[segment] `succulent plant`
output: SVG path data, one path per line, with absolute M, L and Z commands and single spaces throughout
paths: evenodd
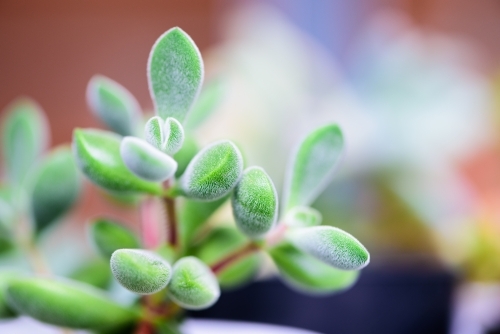
M 37 164 L 46 144 L 46 127 L 43 114 L 35 103 L 24 100 L 11 105 L 4 124 L 3 148 L 7 182 L 0 193 L 0 239 L 24 249 L 33 259 L 34 275 L 0 274 L 0 316 L 24 314 L 47 323 L 69 328 L 87 329 L 102 333 L 163 333 L 165 328 L 174 334 L 185 310 L 205 309 L 217 302 L 222 288 L 238 286 L 252 280 L 266 253 L 272 259 L 285 283 L 299 291 L 312 294 L 328 294 L 345 290 L 354 284 L 361 269 L 369 263 L 370 255 L 364 246 L 350 234 L 331 226 L 322 226 L 321 214 L 310 206 L 332 178 L 344 151 L 344 141 L 340 128 L 333 124 L 324 125 L 311 132 L 299 143 L 290 161 L 281 202 L 272 180 L 262 168 L 255 166 L 246 168 L 239 147 L 229 140 L 220 140 L 200 149 L 194 131 L 213 111 L 224 90 L 219 81 L 214 81 L 201 92 L 204 70 L 201 54 L 191 38 L 180 28 L 172 28 L 162 35 L 153 46 L 148 63 L 148 80 L 156 115 L 146 118 L 133 95 L 119 84 L 103 76 L 94 76 L 87 87 L 87 100 L 92 111 L 110 130 L 74 129 L 72 153 L 66 148 L 57 149 Z M 53 277 L 47 268 L 40 268 L 36 237 L 72 207 L 78 197 L 80 180 L 75 166 L 94 184 L 116 197 L 134 194 L 145 213 L 155 209 L 156 204 L 162 204 L 165 218 L 158 222 L 151 213 L 143 215 L 141 236 L 114 219 L 99 217 L 89 220 L 87 235 L 96 251 L 108 265 L 89 264 L 76 274 L 63 279 Z M 116 303 L 101 289 L 109 271 L 120 285 L 135 294 L 134 302 L 127 305 Z M 234 220 L 233 225 L 206 224 L 212 215 L 226 203 L 231 204 Z M 28 237 L 15 234 L 16 225 L 27 222 Z

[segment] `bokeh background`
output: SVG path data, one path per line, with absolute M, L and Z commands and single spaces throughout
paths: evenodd
M 318 125 L 330 120 L 341 124 L 349 147 L 336 179 L 314 205 L 323 212 L 325 222 L 353 233 L 372 251 L 372 262 L 353 289 L 335 296 L 317 299 L 296 295 L 268 276 L 252 286 L 225 294 L 214 308 L 192 316 L 268 322 L 305 328 L 324 333 L 496 333 L 500 331 L 500 108 L 500 2 L 493 0 L 353 0 L 271 0 L 267 1 L 193 0 L 112 0 L 62 1 L 0 0 L 0 105 L 5 106 L 21 94 L 35 98 L 47 114 L 52 132 L 51 146 L 69 143 L 74 127 L 104 127 L 89 112 L 85 99 L 86 84 L 96 72 L 120 82 L 134 94 L 145 111 L 153 109 L 146 82 L 146 64 L 150 48 L 158 36 L 172 26 L 180 26 L 196 41 L 206 62 L 207 80 L 222 80 L 226 93 L 214 117 L 201 130 L 200 140 L 206 143 L 222 137 L 236 141 L 246 153 L 247 163 L 264 166 L 280 189 L 288 155 L 301 136 Z M 55 237 L 77 245 L 84 237 L 84 224 L 89 216 L 104 213 L 132 222 L 139 220 L 136 210 L 110 203 L 88 183 L 80 204 L 71 215 L 72 227 L 62 228 Z M 76 254 L 53 248 L 49 239 L 45 248 L 57 258 L 70 258 Z M 78 252 L 89 251 L 83 244 Z

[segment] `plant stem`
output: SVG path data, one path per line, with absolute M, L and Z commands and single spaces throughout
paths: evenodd
M 51 272 L 43 256 L 39 250 L 36 246 L 33 241 L 26 243 L 25 250 L 28 259 L 34 272 L 37 274 L 46 275 L 50 275 Z
M 222 259 L 211 266 L 211 269 L 215 275 L 219 274 L 224 269 L 231 264 L 242 258 L 243 258 L 261 249 L 260 247 L 253 242 L 249 242 L 249 243 L 235 252 L 230 254 Z
M 171 198 L 165 197 L 162 199 L 164 204 L 166 217 L 167 229 L 168 233 L 167 238 L 168 242 L 172 247 L 176 248 L 178 244 L 178 238 L 177 223 L 175 205 L 175 200 Z

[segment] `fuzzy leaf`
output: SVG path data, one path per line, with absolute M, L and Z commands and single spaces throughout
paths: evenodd
M 163 145 L 165 141 L 164 122 L 159 116 L 154 116 L 148 120 L 145 126 L 145 140 L 150 144 L 159 150 L 162 150 Z
M 309 206 L 330 182 L 334 172 L 343 153 L 344 141 L 341 131 L 337 125 L 327 125 L 316 130 L 309 134 L 300 145 L 289 168 L 286 181 L 284 194 L 286 198 L 285 205 L 285 212 L 295 206 Z
M 148 78 L 150 92 L 155 105 L 155 109 L 158 115 L 164 119 L 168 117 L 173 117 L 183 123 L 186 115 L 192 106 L 199 93 L 202 84 L 204 72 L 202 59 L 199 51 L 192 39 L 182 30 L 176 27 L 169 30 L 161 36 L 155 43 L 149 56 L 148 65 Z
M 184 139 L 184 130 L 182 126 L 176 119 L 170 117 L 166 119 L 164 126 L 165 132 L 169 134 L 166 136 L 166 140 L 163 147 L 163 151 L 168 154 L 172 155 L 180 150 L 182 146 Z
M 37 233 L 41 231 L 67 212 L 75 204 L 81 189 L 81 181 L 70 147 L 63 147 L 54 151 L 46 158 L 37 174 L 35 178 L 34 185 L 31 195 L 31 212 Z
M 110 129 L 119 134 L 125 136 L 134 134 L 136 129 L 136 125 L 140 118 L 141 113 L 141 109 L 135 97 L 123 86 L 111 79 L 101 75 L 95 75 L 90 80 L 87 87 L 87 101 L 93 113 L 107 125 Z
M 186 199 L 180 207 L 178 214 L 180 233 L 183 246 L 188 246 L 196 232 L 210 217 L 211 215 L 225 203 L 228 197 L 226 196 L 217 200 L 209 202 L 203 202 Z
M 302 228 L 289 231 L 287 236 L 298 248 L 320 260 L 334 267 L 345 270 L 358 270 L 364 267 L 369 263 L 370 255 L 364 246 L 355 238 L 346 232 L 331 226 L 313 226 L 315 227 Z
M 208 82 L 202 90 L 200 95 L 198 99 L 194 105 L 185 122 L 185 127 L 191 130 L 195 129 L 203 123 L 216 109 L 219 105 L 225 92 L 224 86 L 221 80 L 216 79 Z
M 85 263 L 74 271 L 69 277 L 74 280 L 88 284 L 98 288 L 105 289 L 109 286 L 112 277 L 108 262 L 100 258 L 98 258 Z
M 133 322 L 137 317 L 136 313 L 115 303 L 98 290 L 91 286 L 80 283 L 39 278 L 25 278 L 11 281 L 6 290 L 6 294 L 9 305 L 19 312 L 46 323 L 68 328 L 89 329 L 98 330 L 102 329 L 119 328 Z
M 218 299 L 220 295 L 220 290 L 217 279 L 208 266 L 195 257 L 189 256 L 181 259 L 176 262 L 173 268 L 173 273 L 172 278 L 168 286 L 171 299 L 184 308 L 191 310 L 198 310 L 207 308 L 214 304 Z
M 215 227 L 211 232 L 201 243 L 196 249 L 195 255 L 205 263 L 212 265 L 221 260 L 225 257 L 245 246 L 248 240 L 244 235 L 232 227 Z M 222 288 L 234 288 L 250 281 L 255 275 L 258 269 L 259 263 L 259 254 L 253 254 L 231 264 L 218 273 L 217 276 L 219 283 Z
M 356 281 L 359 275 L 359 271 L 349 271 L 337 269 L 330 266 L 301 251 L 292 245 L 285 242 L 268 251 L 285 282 L 293 288 L 301 292 L 312 294 L 328 294 L 344 290 L 352 286 Z
M 144 181 L 133 174 L 125 165 L 120 155 L 120 137 L 112 133 L 104 131 L 91 129 L 84 130 L 80 129 L 75 129 L 73 137 L 73 149 L 77 163 L 84 174 L 94 183 L 108 190 L 120 192 L 143 192 L 157 195 L 161 194 L 162 190 L 160 184 Z
M 127 168 L 137 176 L 148 181 L 159 182 L 163 181 L 173 176 L 177 167 L 177 164 L 174 159 L 157 149 L 145 141 L 136 137 L 124 137 L 120 146 L 120 154 Z
M 174 154 L 173 158 L 177 161 L 178 167 L 174 177 L 178 178 L 182 176 L 189 163 L 194 157 L 198 153 L 199 149 L 198 143 L 196 141 L 192 136 L 187 135 L 184 140 L 183 144 L 181 148 L 178 152 Z
M 32 100 L 27 98 L 21 98 L 16 100 L 8 106 L 4 112 L 6 115 L 4 119 L 1 132 L 2 136 L 2 147 L 3 159 L 7 176 L 12 185 L 19 185 L 34 165 L 48 145 L 49 135 L 48 123 L 42 110 L 38 104 Z
M 161 290 L 166 287 L 171 278 L 172 272 L 171 266 L 160 256 L 150 251 L 134 249 L 121 249 L 114 252 L 110 261 L 111 269 L 114 276 L 122 286 L 131 291 L 140 294 L 152 294 Z
M 242 177 L 236 186 L 232 196 L 232 205 L 234 218 L 239 229 L 246 235 L 251 238 L 259 238 L 266 234 L 273 226 L 277 219 L 278 207 L 278 200 L 276 190 L 272 181 L 262 168 L 258 167 L 250 167 L 245 170 Z
M 135 234 L 123 225 L 106 218 L 97 218 L 90 223 L 88 233 L 89 237 L 97 252 L 106 259 L 110 259 L 112 255 L 116 250 L 124 248 L 142 248 Z
M 284 221 L 287 226 L 294 227 L 308 227 L 321 225 L 322 221 L 322 216 L 320 212 L 310 207 L 298 206 L 291 209 L 287 214 Z
M 8 305 L 6 298 L 6 288 L 10 282 L 19 276 L 12 272 L 1 271 L 0 274 L 0 319 L 4 319 L 11 318 L 16 316 L 16 312 Z
M 242 175 L 243 161 L 241 154 L 237 147 L 231 141 L 219 141 L 208 146 L 198 153 L 189 164 L 181 179 L 180 184 L 182 190 L 188 198 L 211 201 L 222 197 L 229 193 L 235 186 Z

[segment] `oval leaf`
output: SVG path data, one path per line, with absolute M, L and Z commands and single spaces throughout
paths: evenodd
M 19 312 L 32 317 L 43 322 L 59 326 L 71 328 L 100 330 L 102 329 L 119 328 L 127 325 L 134 321 L 137 315 L 133 311 L 116 304 L 99 291 L 91 286 L 69 281 L 59 281 L 50 279 L 34 278 L 25 278 L 11 281 L 6 290 L 6 294 L 9 305 Z
M 317 226 L 292 230 L 286 235 L 298 248 L 320 260 L 339 269 L 348 270 L 358 270 L 364 267 L 369 263 L 370 255 L 364 246 L 355 238 L 346 232 L 331 226 Z
M 174 266 L 172 278 L 169 284 L 169 291 L 171 299 L 184 308 L 191 310 L 198 310 L 207 308 L 214 304 L 218 299 L 220 295 L 220 290 L 217 279 L 210 269 L 205 264 L 195 257 L 185 257 L 177 261 Z
M 291 209 L 287 214 L 284 221 L 287 226 L 294 227 L 308 227 L 321 225 L 322 220 L 322 216 L 320 212 L 312 208 L 303 206 L 298 206 Z
M 119 283 L 127 289 L 138 294 L 152 294 L 161 290 L 166 287 L 171 277 L 172 273 L 170 265 L 162 258 L 156 254 L 150 251 L 133 249 L 121 249 L 114 252 L 110 261 L 112 273 Z
M 166 180 L 174 175 L 177 165 L 174 159 L 162 152 L 143 140 L 135 137 L 124 137 L 120 146 L 120 153 L 123 161 L 129 170 L 133 172 L 136 176 L 149 181 L 160 182 Z
M 232 205 L 234 218 L 239 229 L 246 235 L 252 238 L 259 238 L 266 234 L 273 226 L 277 218 L 278 202 L 276 190 L 272 181 L 262 168 L 258 167 L 251 167 L 245 170 L 232 195 Z
M 2 132 L 2 147 L 3 159 L 7 176 L 12 185 L 19 185 L 24 179 L 28 172 L 34 165 L 48 145 L 49 135 L 48 123 L 40 106 L 30 99 L 26 98 L 20 98 L 9 105 L 4 112 L 6 115 L 3 121 Z
M 359 275 L 359 271 L 349 271 L 337 269 L 330 266 L 301 251 L 289 243 L 285 242 L 268 251 L 274 262 L 278 268 L 281 276 L 286 283 L 298 291 L 310 294 L 328 294 L 345 290 L 353 285 L 356 281 Z
M 96 75 L 91 78 L 87 87 L 87 101 L 93 113 L 107 125 L 110 129 L 119 134 L 125 136 L 134 134 L 136 130 L 136 125 L 140 119 L 141 109 L 135 97 L 123 86 L 111 79 L 101 75 Z
M 236 146 L 231 141 L 219 141 L 208 146 L 198 153 L 189 164 L 181 179 L 180 185 L 182 190 L 187 197 L 200 200 L 215 200 L 222 197 L 227 194 L 234 188 L 242 174 L 243 162 L 241 154 Z
M 84 174 L 94 183 L 108 190 L 123 192 L 143 192 L 157 195 L 161 194 L 162 190 L 160 184 L 145 181 L 137 177 L 126 167 L 120 155 L 120 137 L 112 133 L 104 131 L 91 129 L 84 130 L 80 129 L 75 129 L 73 137 L 73 149 L 77 163 Z
M 81 189 L 81 182 L 73 156 L 69 147 L 65 147 L 56 150 L 47 157 L 35 177 L 34 186 L 31 195 L 31 211 L 36 230 L 40 232 L 64 214 L 75 204 Z
M 182 126 L 176 119 L 170 117 L 166 119 L 164 126 L 165 128 L 165 133 L 168 133 L 163 147 L 163 151 L 168 154 L 172 155 L 178 151 L 179 151 L 182 146 L 184 139 L 184 130 Z
M 148 80 L 150 92 L 155 105 L 155 109 L 158 115 L 164 119 L 168 117 L 173 117 L 183 123 L 185 117 L 199 93 L 202 84 L 204 72 L 202 58 L 198 49 L 190 37 L 182 30 L 176 27 L 169 30 L 161 36 L 155 43 L 149 56 L 148 65 Z
M 162 150 L 165 140 L 164 125 L 164 121 L 160 117 L 157 116 L 150 118 L 147 122 L 145 126 L 145 140 L 150 144 L 159 150 Z
M 337 125 L 327 125 L 314 131 L 306 137 L 299 147 L 289 167 L 284 192 L 286 198 L 285 205 L 285 212 L 295 206 L 303 205 L 304 206 L 310 205 L 329 183 L 341 157 L 343 152 L 344 142 L 341 131 Z
M 205 263 L 212 265 L 218 262 L 224 258 L 237 251 L 246 245 L 248 240 L 244 235 L 232 227 L 225 226 L 214 228 L 210 233 L 201 243 L 196 249 L 195 255 Z M 242 258 L 227 266 L 216 274 L 221 288 L 234 288 L 250 281 L 256 275 L 259 265 L 260 259 L 258 253 L 253 254 Z
M 134 233 L 122 225 L 109 219 L 103 218 L 97 218 L 90 223 L 88 232 L 89 237 L 97 252 L 106 259 L 110 259 L 112 255 L 116 250 L 124 248 L 142 248 L 137 238 Z

